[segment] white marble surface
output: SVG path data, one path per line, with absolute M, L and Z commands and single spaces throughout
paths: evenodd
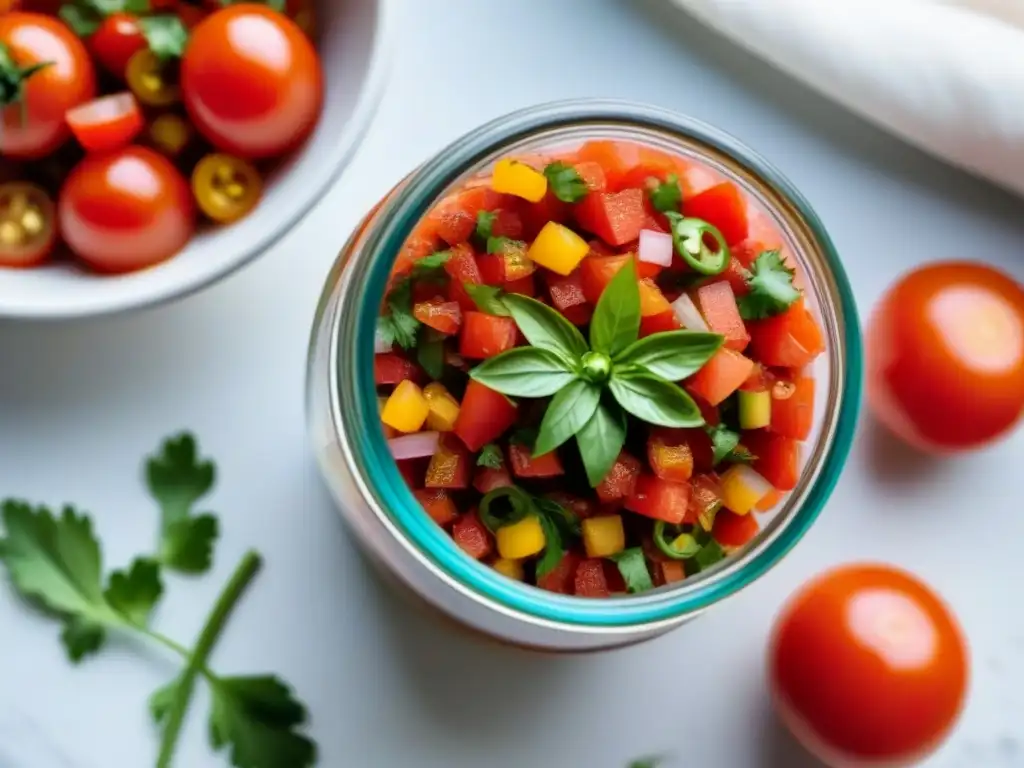
M 1024 766 L 1024 566 L 1019 486 L 1024 431 L 989 451 L 942 465 L 919 460 L 882 437 L 866 418 L 842 481 L 819 523 L 783 564 L 746 592 L 691 626 L 641 647 L 583 658 L 548 658 L 490 645 L 411 609 L 376 581 L 352 547 L 312 465 L 303 434 L 303 369 L 307 331 L 323 275 L 356 219 L 412 165 L 482 120 L 530 103 L 564 97 L 609 96 L 649 101 L 693 114 L 735 133 L 777 163 L 814 202 L 845 258 L 863 312 L 901 270 L 926 259 L 955 255 L 987 259 L 1024 281 L 1022 203 L 905 148 L 694 26 L 673 31 L 642 2 L 591 0 L 484 2 L 477 0 L 393 0 L 398 7 L 393 80 L 367 140 L 347 175 L 291 236 L 255 265 L 203 294 L 144 314 L 65 326 L 0 326 L 0 492 L 53 502 L 73 501 L 94 512 L 111 563 L 120 564 L 151 541 L 156 518 L 137 479 L 138 461 L 163 434 L 189 426 L 219 463 L 221 482 L 211 502 L 225 529 L 213 575 L 199 580 L 175 580 L 156 620 L 161 630 L 189 642 L 242 551 L 253 545 L 265 554 L 268 565 L 234 618 L 213 659 L 213 667 L 232 672 L 279 671 L 311 707 L 323 766 L 372 768 L 622 768 L 629 757 L 674 750 L 686 766 L 801 768 L 812 765 L 775 726 L 767 710 L 762 675 L 763 642 L 778 604 L 795 586 L 825 565 L 860 557 L 896 561 L 920 573 L 942 591 L 960 614 L 972 642 L 974 671 L 969 707 L 953 739 L 928 765 L 955 768 Z M 153 764 L 156 744 L 143 703 L 175 669 L 162 653 L 120 641 L 76 670 L 63 660 L 54 623 L 25 609 L 4 588 L 0 592 L 0 765 L 4 768 L 134 768 Z M 206 748 L 201 696 L 185 733 L 178 764 L 194 768 L 225 765 Z

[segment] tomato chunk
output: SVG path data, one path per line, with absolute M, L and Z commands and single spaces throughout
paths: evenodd
M 503 256 L 499 254 L 479 254 L 476 259 L 479 272 L 482 283 L 489 285 L 501 285 L 506 282 L 505 265 L 505 260 Z
M 642 317 L 639 332 L 639 337 L 641 338 L 658 333 L 682 329 L 682 326 L 671 307 L 668 310 L 651 316 Z
M 801 368 L 807 365 L 825 350 L 824 336 L 820 327 L 801 298 L 783 313 L 763 320 L 750 322 L 751 348 L 754 355 L 764 364 L 775 367 Z
M 605 573 L 604 562 L 599 558 L 589 558 L 582 561 L 577 568 L 574 581 L 574 592 L 577 596 L 584 597 L 599 598 L 611 596 Z
M 743 433 L 741 442 L 751 453 L 758 457 L 751 466 L 780 491 L 789 491 L 796 487 L 800 474 L 801 448 L 800 442 L 791 438 L 761 430 L 757 430 Z
M 729 282 L 720 281 L 701 286 L 697 291 L 697 300 L 698 306 L 711 331 L 725 336 L 725 347 L 741 352 L 746 348 L 750 340 L 745 324 L 740 314 L 735 295 Z
M 652 573 L 653 581 L 656 586 L 661 586 L 685 580 L 686 576 L 685 566 L 683 561 L 675 560 L 665 560 L 665 561 L 654 563 L 652 569 Z
M 627 509 L 641 515 L 674 524 L 680 524 L 685 520 L 689 504 L 691 489 L 690 483 L 681 483 L 664 480 L 654 475 L 643 474 L 637 479 L 634 493 L 627 499 L 625 505 Z
M 687 522 L 699 524 L 706 530 L 710 527 L 722 505 L 722 489 L 718 476 L 710 472 L 706 474 L 696 475 L 691 479 L 691 493 L 687 515 Z
M 550 272 L 544 273 L 552 305 L 560 312 L 564 314 L 575 308 L 588 306 L 588 301 L 584 293 L 581 273 L 578 269 L 565 276 Z
M 374 355 L 374 376 L 375 384 L 379 386 L 396 385 L 402 381 L 409 379 L 418 382 L 422 380 L 422 370 L 415 364 L 396 353 L 383 353 Z
M 576 220 L 582 228 L 593 233 L 609 244 L 619 246 L 636 240 L 644 224 L 645 214 L 643 201 L 644 195 L 640 189 L 627 189 L 617 193 L 589 193 L 575 208 Z
M 639 279 L 656 276 L 660 270 L 659 266 L 637 261 L 632 253 L 618 254 L 606 254 L 592 245 L 591 253 L 583 259 L 578 269 L 580 277 L 580 283 L 586 300 L 592 304 L 596 304 L 607 285 L 614 276 L 629 260 L 633 258 Z
M 716 406 L 744 384 L 754 367 L 754 362 L 738 352 L 727 347 L 721 347 L 701 369 L 687 380 L 686 387 L 709 404 Z
M 597 511 L 597 506 L 592 500 L 579 497 L 568 493 L 560 492 L 553 492 L 545 495 L 546 497 L 558 503 L 576 515 L 576 517 L 582 520 L 595 515 Z
M 445 270 L 451 279 L 449 286 L 449 298 L 458 302 L 463 311 L 472 311 L 478 308 L 475 303 L 464 289 L 464 284 L 482 284 L 483 280 L 472 247 L 464 242 L 450 249 L 451 255 L 444 265 Z
M 422 489 L 414 491 L 414 495 L 430 517 L 442 527 L 446 527 L 455 521 L 458 517 L 458 511 L 454 502 L 445 490 L 439 489 Z
M 640 461 L 625 451 L 621 451 L 616 461 L 605 477 L 595 489 L 595 493 L 602 502 L 610 502 L 631 496 L 634 492 L 641 469 Z
M 780 380 L 772 389 L 772 403 L 770 431 L 797 440 L 806 440 L 810 434 L 813 422 L 815 394 L 815 379 L 809 376 L 799 375 L 790 381 Z
M 511 486 L 513 483 L 510 474 L 503 465 L 501 468 L 481 467 L 476 468 L 473 479 L 473 486 L 480 494 L 485 494 L 497 488 Z
M 684 201 L 683 209 L 686 216 L 701 219 L 717 227 L 729 246 L 739 243 L 747 238 L 748 226 L 746 204 L 739 189 L 732 182 L 722 182 Z
M 490 533 L 474 511 L 464 515 L 454 522 L 452 526 L 452 536 L 454 541 L 466 554 L 475 559 L 480 560 L 490 555 L 494 547 L 494 543 Z
M 444 436 L 439 443 L 437 448 L 429 463 L 424 484 L 426 488 L 459 490 L 468 488 L 471 471 L 471 458 L 464 446 L 457 441 Z
M 464 357 L 474 359 L 483 359 L 495 356 L 514 347 L 518 336 L 516 324 L 512 318 L 495 316 L 476 311 L 469 311 L 464 314 L 462 331 L 460 337 L 460 354 Z
M 736 548 L 744 546 L 758 534 L 760 527 L 756 517 L 752 514 L 738 515 L 724 508 L 716 516 L 711 536 L 723 546 Z
M 512 443 L 509 448 L 509 458 L 513 474 L 519 478 L 544 478 L 558 476 L 564 474 L 564 469 L 556 450 L 536 457 L 532 458 L 530 448 L 519 443 Z
M 454 427 L 454 432 L 471 451 L 479 451 L 484 445 L 495 440 L 514 423 L 517 415 L 517 406 L 505 396 L 476 381 L 471 379 L 468 384 L 461 403 L 459 414 Z
M 677 482 L 685 482 L 689 480 L 693 472 L 694 463 L 693 454 L 688 441 L 679 431 L 654 430 L 648 439 L 647 446 L 648 461 L 655 475 L 661 479 Z
M 428 301 L 418 303 L 414 305 L 413 313 L 415 318 L 425 325 L 447 335 L 455 334 L 459 329 L 462 319 L 462 312 L 457 301 L 445 301 L 438 299 L 433 299 Z
M 577 172 L 587 186 L 589 192 L 604 192 L 607 188 L 607 180 L 604 171 L 599 163 L 591 161 L 577 162 L 574 167 Z
M 561 594 L 573 594 L 575 589 L 575 574 L 584 557 L 578 552 L 573 550 L 566 553 L 555 567 L 548 573 L 537 578 L 537 586 L 542 589 Z
M 584 162 L 591 161 L 596 163 L 603 169 L 609 188 L 618 189 L 625 174 L 640 162 L 640 150 L 637 144 L 630 142 L 607 140 L 592 140 L 583 144 L 577 152 L 578 161 Z

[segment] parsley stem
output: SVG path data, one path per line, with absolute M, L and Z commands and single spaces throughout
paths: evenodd
M 218 599 L 200 635 L 186 667 L 177 682 L 174 704 L 168 714 L 156 768 L 170 768 L 176 745 L 189 705 L 197 676 L 205 670 L 207 660 L 235 606 L 261 567 L 261 558 L 257 552 L 250 550 L 245 555 Z

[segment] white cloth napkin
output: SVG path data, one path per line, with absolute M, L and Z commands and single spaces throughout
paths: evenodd
M 744 47 L 859 114 L 942 159 L 987 178 L 1019 194 L 1024 194 L 1024 0 L 669 0 Z

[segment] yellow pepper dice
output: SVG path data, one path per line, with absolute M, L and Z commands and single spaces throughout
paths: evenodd
M 741 390 L 738 394 L 738 408 L 739 424 L 742 429 L 759 429 L 769 426 L 771 419 L 771 394 L 767 391 L 747 391 Z
M 493 190 L 500 193 L 510 194 L 535 203 L 543 199 L 547 191 L 547 178 L 541 173 L 524 163 L 511 159 L 506 158 L 496 163 L 492 176 L 491 185 Z
M 764 488 L 765 481 L 756 472 L 746 465 L 732 465 L 721 477 L 722 505 L 737 515 L 745 515 L 749 513 L 771 488 Z
M 517 560 L 534 555 L 542 551 L 546 545 L 546 540 L 542 526 L 538 518 L 534 516 L 528 516 L 517 523 L 499 528 L 496 533 L 497 546 L 500 557 L 507 560 Z
M 533 262 L 564 276 L 569 275 L 579 264 L 589 251 L 589 244 L 569 228 L 555 222 L 548 222 L 541 230 L 529 248 L 527 255 Z
M 382 422 L 400 432 L 409 433 L 420 430 L 427 418 L 429 411 L 429 404 L 421 388 L 411 381 L 405 380 L 399 383 L 386 402 L 381 415 Z
M 429 408 L 426 422 L 429 429 L 441 432 L 449 432 L 453 430 L 460 411 L 460 404 L 446 389 L 440 382 L 433 382 L 425 387 L 424 392 Z
M 508 578 L 519 581 L 523 581 L 525 577 L 523 565 L 520 561 L 501 558 L 493 562 L 492 566 L 495 570 Z
M 610 515 L 589 518 L 582 521 L 582 533 L 587 556 L 593 558 L 610 556 L 625 550 L 625 534 L 621 515 Z

